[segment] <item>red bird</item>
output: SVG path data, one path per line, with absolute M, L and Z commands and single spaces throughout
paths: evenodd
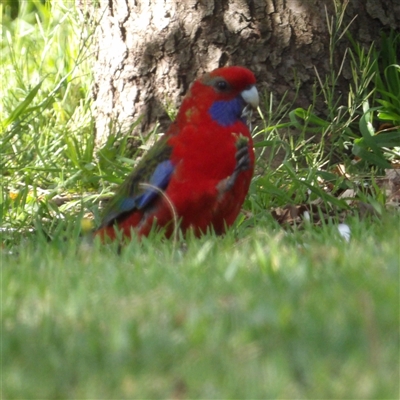
M 182 103 L 176 119 L 167 132 L 149 151 L 142 159 L 134 171 L 129 175 L 107 207 L 100 227 L 95 231 L 95 235 L 114 239 L 119 229 L 124 237 L 148 235 L 154 224 L 164 228 L 167 236 L 171 236 L 177 220 L 181 231 L 192 229 L 197 237 L 211 228 L 218 234 L 224 233 L 225 229 L 233 224 L 241 208 L 249 188 L 254 169 L 254 153 L 251 135 L 245 120 L 249 106 L 254 108 L 258 107 L 259 98 L 253 73 L 246 68 L 235 66 L 220 68 L 204 75 L 192 84 Z

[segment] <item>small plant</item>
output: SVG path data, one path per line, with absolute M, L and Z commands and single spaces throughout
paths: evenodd
M 3 17 L 2 32 L 4 39 L 0 59 L 3 83 L 0 88 L 1 103 L 0 166 L 3 176 L 1 226 L 21 230 L 32 226 L 34 218 L 39 214 L 46 215 L 50 219 L 60 212 L 55 204 L 50 204 L 49 200 L 64 191 L 82 191 L 94 184 L 92 175 L 87 173 L 94 161 L 94 141 L 90 94 L 91 79 L 88 46 L 92 36 L 81 23 L 71 2 L 60 1 L 53 2 L 38 2 L 24 1 L 6 4 Z
M 388 36 L 382 31 L 379 51 L 374 43 L 367 55 L 357 42 L 350 37 L 354 51 L 351 51 L 351 62 L 353 71 L 357 69 L 357 65 L 365 65 L 366 77 L 362 77 L 363 85 L 363 92 L 367 94 L 362 102 L 358 124 L 358 132 L 362 135 L 354 138 L 353 153 L 367 165 L 375 166 L 382 170 L 391 167 L 390 161 L 400 160 L 400 68 L 397 49 L 400 48 L 400 35 L 392 30 Z M 357 74 L 353 73 L 355 85 L 358 83 Z M 360 67 L 357 71 L 364 71 Z
M 375 73 L 373 82 L 375 87 L 375 95 L 374 102 L 380 104 L 377 114 L 378 119 L 382 122 L 391 124 L 399 131 L 400 121 L 400 61 L 399 57 L 400 45 L 400 33 L 391 30 L 388 36 L 384 31 L 381 35 L 380 50 L 374 50 L 374 58 L 376 62 L 374 65 L 375 69 Z

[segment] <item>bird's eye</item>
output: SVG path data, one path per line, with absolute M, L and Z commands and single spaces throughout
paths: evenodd
M 223 92 L 229 89 L 229 87 L 228 83 L 224 80 L 220 80 L 215 83 L 215 88 L 219 91 Z

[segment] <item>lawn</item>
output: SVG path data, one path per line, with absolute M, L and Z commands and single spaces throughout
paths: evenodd
M 399 252 L 398 231 L 400 219 L 396 217 L 373 223 L 352 221 L 350 242 L 346 242 L 333 226 L 290 233 L 269 226 L 249 228 L 240 240 L 233 231 L 221 238 L 208 235 L 200 239 L 189 238 L 176 242 L 145 239 L 140 243 L 133 241 L 118 255 L 112 246 L 89 245 L 81 241 L 50 243 L 27 239 L 16 254 L 2 256 L 2 398 L 108 398 L 340 398 L 387 399 L 396 398 L 399 392 Z

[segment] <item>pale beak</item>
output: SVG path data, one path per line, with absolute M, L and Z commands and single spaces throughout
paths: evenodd
M 241 94 L 242 98 L 246 101 L 245 102 L 255 109 L 258 107 L 259 103 L 259 95 L 257 90 L 255 86 L 251 86 L 251 87 L 247 89 L 242 91 Z

